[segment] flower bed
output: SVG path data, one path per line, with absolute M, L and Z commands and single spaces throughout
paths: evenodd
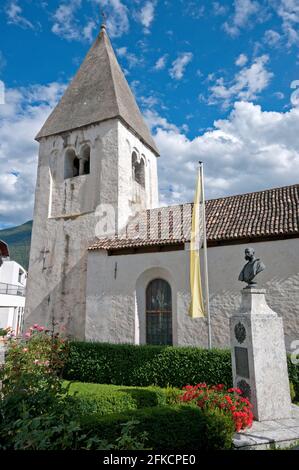
M 223 413 L 232 417 L 235 426 L 235 430 L 238 432 L 242 429 L 251 427 L 253 420 L 252 405 L 248 399 L 242 396 L 243 392 L 237 388 L 225 388 L 224 384 L 220 384 L 213 386 L 209 386 L 205 383 L 201 383 L 194 386 L 188 385 L 183 388 L 185 391 L 181 398 L 183 403 L 193 402 L 200 408 L 209 410 L 218 409 L 223 411 Z

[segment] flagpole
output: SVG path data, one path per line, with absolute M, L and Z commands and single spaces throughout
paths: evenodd
M 204 185 L 204 181 L 203 162 L 199 162 L 200 168 L 200 174 L 201 184 L 202 196 L 203 218 L 203 244 L 204 264 L 204 268 L 205 290 L 206 295 L 205 298 L 205 304 L 207 316 L 208 330 L 208 348 L 210 349 L 212 348 L 211 327 L 210 311 L 209 296 L 209 286 L 208 271 L 207 248 L 206 225 L 205 202 Z

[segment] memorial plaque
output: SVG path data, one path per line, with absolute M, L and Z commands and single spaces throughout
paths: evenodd
M 236 369 L 236 373 L 237 375 L 245 378 L 249 378 L 250 377 L 249 373 L 248 352 L 247 348 L 237 347 L 235 347 L 235 355 Z

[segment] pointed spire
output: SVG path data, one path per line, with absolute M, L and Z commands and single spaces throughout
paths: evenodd
M 55 108 L 36 137 L 36 139 L 72 130 L 109 119 L 118 118 L 126 124 L 132 132 L 136 134 L 155 154 L 159 155 L 158 150 L 139 109 L 131 90 L 118 62 L 106 31 L 106 27 L 103 23 L 99 34 L 84 60 L 77 73 L 68 87 L 59 103 Z

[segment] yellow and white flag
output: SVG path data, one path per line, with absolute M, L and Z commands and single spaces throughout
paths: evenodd
M 201 171 L 199 171 L 198 177 L 195 197 L 192 216 L 191 241 L 190 242 L 190 278 L 191 298 L 191 302 L 189 310 L 189 314 L 191 318 L 205 317 L 205 312 L 202 288 L 200 264 L 200 260 L 199 249 L 203 246 L 204 236 L 204 230 L 203 203 L 204 205 Z

